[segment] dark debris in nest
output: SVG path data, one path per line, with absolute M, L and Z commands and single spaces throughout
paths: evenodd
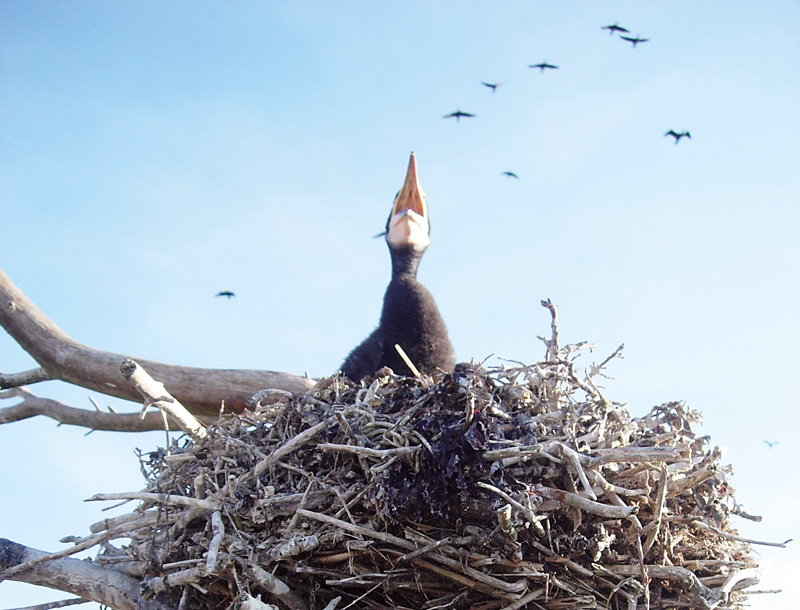
M 141 501 L 134 513 L 98 524 L 94 529 L 130 539 L 121 550 L 108 545 L 97 561 L 113 562 L 142 579 L 144 592 L 176 607 L 201 610 L 236 607 L 323 610 L 358 608 L 372 610 L 638 608 L 741 608 L 745 588 L 759 582 L 758 566 L 748 543 L 737 537 L 729 519 L 740 511 L 718 450 L 691 431 L 699 416 L 677 401 L 656 407 L 645 417 L 634 418 L 623 405 L 607 401 L 595 383 L 610 358 L 580 378 L 573 363 L 579 346 L 558 347 L 555 326 L 545 362 L 492 369 L 464 366 L 453 373 L 415 379 L 384 372 L 358 386 L 339 376 L 323 380 L 306 396 L 267 391 L 273 402 L 240 415 L 223 417 L 202 440 L 146 456 L 142 463 L 149 481 L 145 492 L 116 495 Z

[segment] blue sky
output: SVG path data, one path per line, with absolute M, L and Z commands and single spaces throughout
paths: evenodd
M 381 230 L 413 150 L 432 216 L 432 242 L 419 274 L 438 300 L 460 360 L 500 357 L 531 362 L 541 358 L 550 318 L 538 302 L 549 297 L 560 307 L 562 339 L 597 344 L 581 361 L 588 367 L 625 342 L 625 358 L 612 364 L 605 393 L 639 415 L 667 400 L 681 399 L 705 415 L 702 432 L 727 449 L 739 502 L 765 522 L 737 524 L 750 537 L 773 540 L 800 538 L 792 506 L 799 499 L 790 450 L 800 427 L 797 391 L 800 295 L 800 46 L 799 2 L 628 2 L 136 2 L 1 2 L 0 9 L 0 268 L 69 335 L 97 348 L 188 365 L 330 374 L 376 323 L 390 266 L 385 244 L 370 237 Z M 40 420 L 0 428 L 1 535 L 53 551 L 66 534 L 80 535 L 107 513 L 82 500 L 96 492 L 138 489 L 143 485 L 132 450 L 163 445 L 163 435 L 90 434 Z M 760 549 L 773 563 L 761 586 L 786 590 L 784 596 L 753 600 L 753 608 L 787 608 L 798 595 L 799 551 Z M 13 583 L 1 583 L 1 609 L 57 599 L 57 594 Z M 37 393 L 91 409 L 87 391 L 50 381 L 32 388 Z M 35 365 L 6 334 L 0 334 L 0 369 L 15 372 Z M 650 41 L 635 47 L 599 28 L 616 21 Z M 441 117 L 457 108 L 478 115 L 458 123 Z M 669 129 L 692 132 L 676 146 L 663 135 Z M 545 60 L 561 67 L 543 74 L 527 66 Z M 230 302 L 212 297 L 223 288 L 238 293 Z M 519 182 L 500 176 L 506 169 L 519 174 Z M 502 83 L 494 94 L 481 81 Z M 102 404 L 127 405 L 95 395 Z

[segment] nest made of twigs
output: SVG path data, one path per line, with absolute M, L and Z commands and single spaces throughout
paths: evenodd
M 677 401 L 656 407 L 646 416 L 634 419 L 624 406 L 606 400 L 594 380 L 602 365 L 580 379 L 574 368 L 575 345 L 562 349 L 549 343 L 546 362 L 485 370 L 476 366 L 418 379 L 398 377 L 386 371 L 358 386 L 338 375 L 321 381 L 306 396 L 267 391 L 273 402 L 240 415 L 227 415 L 208 430 L 208 437 L 141 457 L 149 483 L 134 514 L 107 521 L 97 527 L 131 539 L 124 549 L 106 548 L 99 561 L 127 562 L 127 570 L 141 577 L 145 591 L 181 608 L 207 609 L 264 603 L 292 610 L 372 609 L 657 608 L 739 608 L 744 597 L 740 589 L 758 582 L 757 563 L 731 526 L 730 515 L 740 512 L 718 449 L 691 431 L 699 416 Z

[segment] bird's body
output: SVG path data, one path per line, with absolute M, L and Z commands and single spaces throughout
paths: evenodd
M 385 293 L 379 325 L 367 338 L 348 355 L 341 367 L 342 372 L 351 379 L 358 381 L 384 367 L 390 367 L 395 373 L 408 375 L 412 372 L 394 345 L 399 345 L 416 368 L 423 373 L 430 373 L 438 369 L 452 371 L 455 365 L 455 357 L 445 324 L 432 295 L 416 278 L 418 265 L 429 242 L 429 228 L 426 202 L 417 181 L 416 160 L 412 154 L 405 183 L 395 200 L 387 226 L 386 239 L 390 250 L 392 265 L 392 276 Z
M 500 85 L 500 83 L 493 83 L 483 82 L 482 80 L 481 84 L 486 87 L 491 89 L 493 93 L 497 91 L 496 90 Z
M 673 130 L 670 130 L 663 135 L 670 136 L 674 137 L 676 146 L 682 137 L 686 137 L 691 140 L 691 135 L 689 131 L 681 132 L 677 132 Z
M 443 118 L 455 118 L 459 122 L 462 117 L 467 118 L 473 117 L 476 115 L 459 110 L 456 111 L 443 116 Z
M 519 179 L 519 176 L 513 172 L 511 171 L 505 171 L 501 174 L 509 178 Z
M 229 299 L 230 299 L 236 296 L 234 292 L 226 290 L 224 291 L 220 291 L 214 296 L 219 297 L 225 297 Z
M 619 34 L 626 33 L 630 31 L 625 28 L 618 26 L 618 22 L 613 23 L 615 24 L 600 27 L 601 29 L 608 30 L 612 36 L 615 32 L 621 33 Z
M 634 37 L 620 36 L 620 38 L 631 43 L 634 48 L 638 45 L 637 44 L 649 41 L 649 39 L 645 39 L 638 37 Z
M 529 68 L 536 68 L 540 69 L 540 72 L 544 72 L 547 69 L 559 69 L 559 67 L 555 65 L 551 64 L 550 64 L 545 61 L 538 64 L 529 65 Z

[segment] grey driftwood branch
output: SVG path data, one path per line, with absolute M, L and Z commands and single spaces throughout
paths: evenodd
M 142 418 L 139 413 L 118 413 L 72 407 L 55 400 L 37 396 L 24 387 L 18 387 L 0 392 L 0 400 L 21 399 L 21 401 L 7 407 L 0 408 L 0 425 L 19 421 L 37 416 L 48 417 L 62 424 L 79 426 L 94 430 L 125 432 L 144 432 L 164 429 L 164 419 L 160 413 L 153 411 L 147 412 Z
M 40 369 L 13 374 L 0 374 L 0 389 L 6 389 L 47 379 L 56 379 L 112 396 L 138 402 L 140 398 L 138 392 L 121 376 L 120 367 L 129 356 L 103 351 L 78 343 L 59 328 L 0 270 L 0 324 L 19 345 L 40 365 Z M 272 388 L 293 392 L 305 393 L 313 384 L 313 380 L 301 376 L 278 372 L 253 370 L 196 368 L 163 363 L 136 357 L 137 362 L 164 385 L 171 394 L 196 416 L 206 419 L 216 419 L 224 402 L 226 412 L 241 412 L 246 406 L 248 398 L 260 390 Z
M 49 554 L 0 537 L 0 573 L 30 562 L 31 566 L 10 576 L 9 579 L 50 588 L 69 593 L 97 602 L 115 610 L 169 610 L 166 606 L 154 600 L 145 600 L 140 595 L 140 581 L 133 577 L 90 561 L 64 557 L 36 563 Z

